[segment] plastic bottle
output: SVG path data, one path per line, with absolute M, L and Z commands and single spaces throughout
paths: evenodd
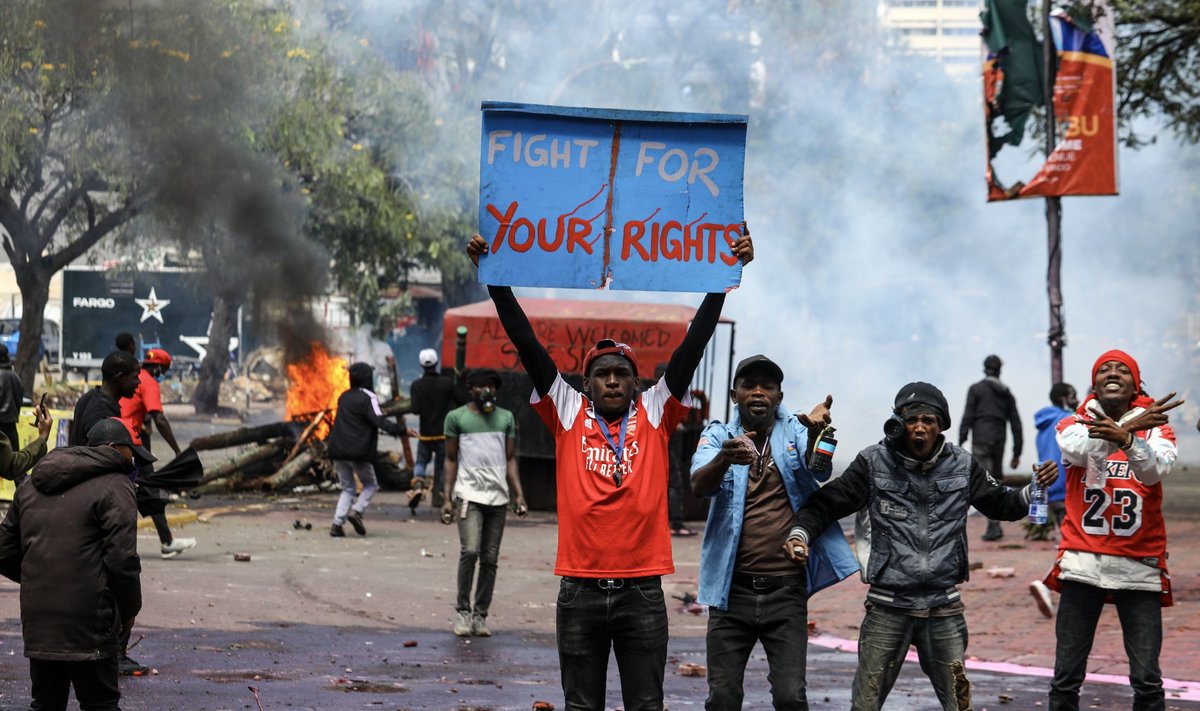
M 1045 489 L 1037 484 L 1036 475 L 1031 483 L 1029 510 L 1029 519 L 1031 523 L 1039 525 L 1045 525 L 1048 520 L 1048 509 L 1047 494 Z

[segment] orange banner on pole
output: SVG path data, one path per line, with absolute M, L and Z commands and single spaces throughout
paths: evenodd
M 1055 147 L 1033 179 L 1006 187 L 1000 183 L 989 160 L 987 175 L 989 202 L 1022 198 L 1073 195 L 1118 195 L 1117 146 L 1115 107 L 1115 52 L 1112 14 L 1107 2 L 1095 2 L 1092 7 L 1097 16 L 1094 27 L 1059 10 L 1051 15 L 1051 27 L 1057 52 L 1057 66 L 1053 91 L 1053 108 L 1057 126 Z M 985 109 L 989 122 L 995 119 L 992 98 L 1004 77 L 1001 62 L 989 56 L 984 69 Z

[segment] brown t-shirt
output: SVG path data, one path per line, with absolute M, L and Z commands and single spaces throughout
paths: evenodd
M 791 528 L 794 514 L 781 476 L 770 453 L 769 442 L 764 453 L 762 472 L 753 463 L 750 468 L 742 529 L 735 566 L 735 573 L 763 576 L 783 576 L 800 574 L 804 570 L 786 558 L 782 546 Z

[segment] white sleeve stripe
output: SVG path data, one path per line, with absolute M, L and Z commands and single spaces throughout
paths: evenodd
M 372 391 L 364 389 L 362 390 L 368 395 L 374 414 L 378 416 L 383 416 L 376 394 Z
M 553 402 L 559 418 L 560 424 L 564 430 L 570 430 L 581 408 L 582 400 L 582 394 L 569 385 L 558 373 L 547 395 Z M 534 389 L 530 397 L 530 405 L 536 404 L 543 399 Z
M 642 394 L 642 402 L 647 414 L 648 422 L 656 429 L 661 425 L 667 401 L 673 397 L 665 382 L 665 378 L 662 378 Z M 683 405 L 690 408 L 696 407 L 689 388 L 682 401 Z

